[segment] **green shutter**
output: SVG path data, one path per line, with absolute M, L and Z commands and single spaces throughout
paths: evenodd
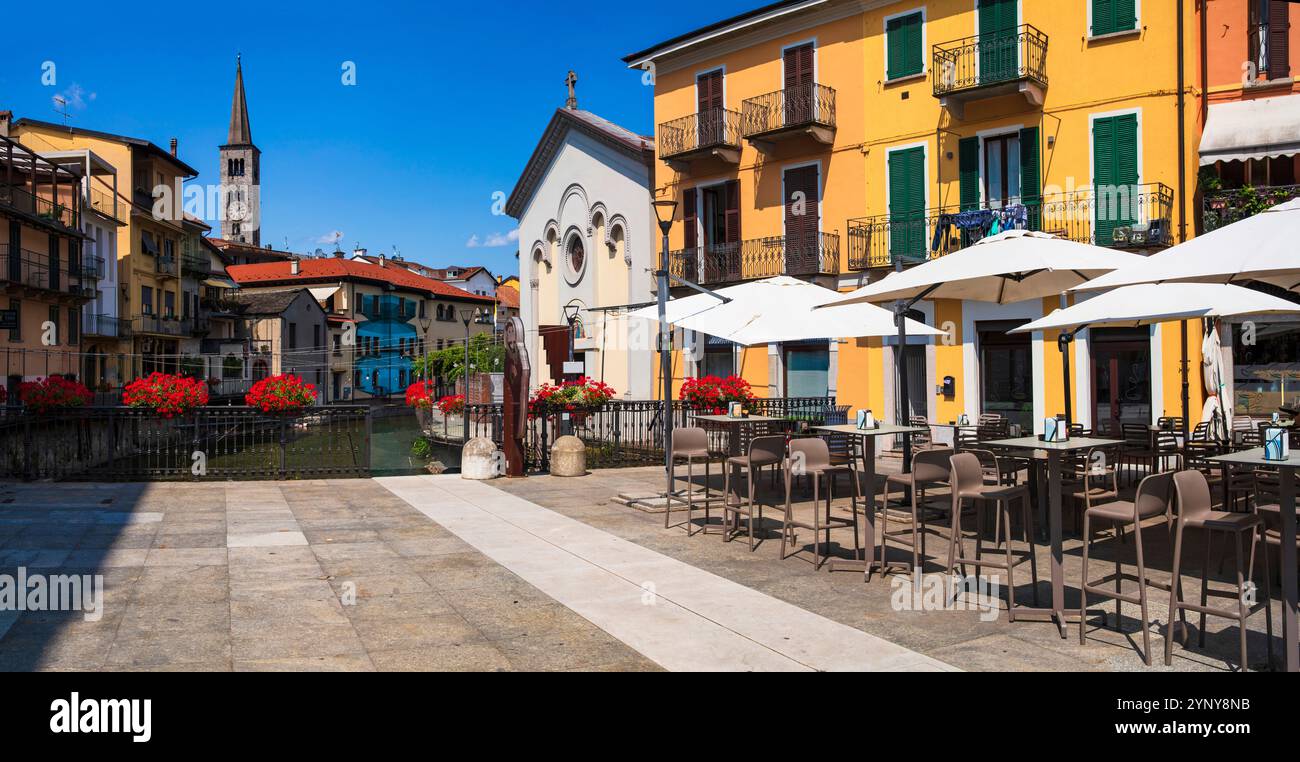
M 1030 230 L 1041 230 L 1041 195 L 1042 191 L 1039 131 L 1039 127 L 1023 128 L 1019 135 L 1021 176 L 1020 181 L 1022 202 L 1028 209 L 1028 218 Z
M 1095 242 L 1099 245 L 1108 246 L 1113 244 L 1114 228 L 1134 223 L 1138 175 L 1137 159 L 1138 139 L 1137 117 L 1134 113 L 1094 120 L 1094 170 Z
M 1135 30 L 1137 26 L 1136 0 L 1092 0 L 1092 24 L 1091 35 L 1096 36 Z
M 891 19 L 887 22 L 886 29 L 888 53 L 887 68 L 887 79 L 892 80 L 922 73 L 924 69 L 924 53 L 922 47 L 923 14 L 918 12 L 908 15 Z
M 979 208 L 980 202 L 980 141 L 978 137 L 970 137 L 959 140 L 959 197 L 961 210 L 970 210 Z
M 993 83 L 1015 79 L 1019 69 L 1019 45 L 1017 40 L 1018 18 L 1018 0 L 979 0 L 979 58 L 980 74 L 979 79 L 981 83 Z
M 917 147 L 889 153 L 890 207 L 890 255 L 917 258 L 924 257 L 926 250 L 924 240 L 926 232 L 925 207 L 925 154 L 923 148 Z

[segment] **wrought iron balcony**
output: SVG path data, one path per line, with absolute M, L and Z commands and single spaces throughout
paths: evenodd
M 798 276 L 837 275 L 840 271 L 840 248 L 839 235 L 834 233 L 816 233 L 809 236 L 776 236 L 681 250 L 670 254 L 670 271 L 678 277 L 704 284 L 726 284 L 785 275 Z
M 933 45 L 932 70 L 934 96 L 941 99 L 942 105 L 961 119 L 964 115 L 964 104 L 970 101 L 1021 92 L 1031 104 L 1041 106 L 1048 83 L 1046 68 L 1048 36 L 1032 26 L 1023 25 L 1014 29 L 988 35 L 979 35 Z
M 83 282 L 88 281 L 98 281 L 104 277 L 104 270 L 105 262 L 104 258 L 96 255 L 83 254 L 77 269 L 69 273 L 71 276 L 80 278 Z
M 70 231 L 80 232 L 80 212 L 75 208 L 32 193 L 24 187 L 0 185 L 0 205 L 51 224 L 56 225 Z
M 900 259 L 905 266 L 936 258 L 974 244 L 988 234 L 995 218 L 999 227 L 1011 227 L 1046 232 L 1077 242 L 1122 249 L 1163 248 L 1174 244 L 1173 228 L 1174 190 L 1160 183 L 1148 184 L 1053 194 L 1000 209 L 968 209 L 941 207 L 908 214 L 880 215 L 848 221 L 848 269 L 853 270 L 893 267 Z
M 659 128 L 660 158 L 676 167 L 686 167 L 692 161 L 703 158 L 712 157 L 734 164 L 740 161 L 741 113 L 721 108 L 715 108 L 661 124 Z
M 82 330 L 83 335 L 88 336 L 107 338 L 129 338 L 133 334 L 131 321 L 123 319 L 89 313 L 83 313 Z
M 200 277 L 206 277 L 211 274 L 211 262 L 210 258 L 206 252 L 187 252 L 182 255 L 181 264 L 184 272 L 193 274 Z
M 159 275 L 163 276 L 176 277 L 177 273 L 177 264 L 175 258 L 163 255 L 159 255 L 155 257 L 155 272 Z
M 772 143 L 790 138 L 806 135 L 823 144 L 833 143 L 836 126 L 836 91 L 832 88 L 814 83 L 785 89 L 746 100 L 742 104 L 742 128 L 744 137 L 761 149 L 767 149 Z
M 70 273 L 52 267 L 50 254 L 23 249 L 11 249 L 8 244 L 0 244 L 0 283 L 12 288 L 43 291 L 63 297 L 94 298 L 94 287 L 81 285 L 75 270 Z
M 182 321 L 174 317 L 163 317 L 152 315 L 136 317 L 133 328 L 135 333 L 178 337 L 188 334 Z
M 1250 186 L 1236 189 L 1208 191 L 1204 193 L 1202 208 L 1202 224 L 1203 232 L 1209 232 L 1229 224 L 1237 222 L 1264 211 L 1272 207 L 1300 197 L 1300 185 L 1287 185 L 1285 186 Z

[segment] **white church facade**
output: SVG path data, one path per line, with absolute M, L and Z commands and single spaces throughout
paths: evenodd
M 646 321 L 628 317 L 629 310 L 654 300 L 655 220 L 652 205 L 654 142 L 577 107 L 572 96 L 567 107 L 556 111 L 508 201 L 505 211 L 519 221 L 520 313 L 526 328 L 533 375 L 531 386 L 563 379 L 569 339 L 568 314 L 576 313 L 574 360 L 583 364 L 586 376 L 609 383 L 623 399 L 652 399 L 654 382 L 654 327 Z

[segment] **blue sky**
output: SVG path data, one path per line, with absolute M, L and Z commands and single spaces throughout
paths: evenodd
M 494 192 L 509 193 L 554 109 L 565 102 L 564 78 L 570 67 L 579 74 L 579 105 L 638 132 L 652 133 L 651 92 L 620 58 L 672 36 L 760 5 L 766 0 L 717 0 L 707 3 L 667 0 L 653 6 L 574 0 L 563 2 L 379 3 L 246 3 L 256 16 L 224 28 L 222 5 L 182 3 L 136 13 L 117 3 L 60 5 L 57 16 L 77 23 L 40 23 L 8 38 L 0 75 L 0 106 L 19 116 L 58 122 L 52 96 L 66 96 L 72 125 L 146 138 L 165 148 L 173 135 L 180 141 L 180 157 L 200 172 L 199 182 L 217 182 L 217 147 L 226 140 L 236 53 L 242 53 L 254 141 L 262 151 L 263 243 L 296 251 L 331 250 L 330 234 L 341 231 L 343 248 L 360 245 L 436 265 L 484 264 L 497 273 L 517 272 L 515 242 L 470 248 L 469 240 L 499 243 L 514 226 L 512 218 L 492 215 Z M 356 63 L 356 86 L 341 84 L 345 61 Z M 42 66 L 54 62 L 55 85 L 42 85 Z

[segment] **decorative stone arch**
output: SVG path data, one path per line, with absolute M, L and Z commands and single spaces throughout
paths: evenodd
M 588 216 L 588 235 L 593 236 L 596 231 L 596 222 L 597 218 L 603 220 L 607 231 L 611 216 L 603 202 L 598 201 L 591 205 Z
M 547 242 L 539 240 L 532 245 L 532 259 L 535 264 L 544 264 L 548 272 L 553 268 L 551 257 L 550 248 Z
M 582 204 L 583 216 L 589 237 L 591 233 L 591 205 L 584 187 L 578 183 L 571 183 L 561 196 L 557 212 L 557 219 L 564 220 L 564 212 L 571 198 L 577 197 Z
M 606 222 L 606 239 L 603 243 L 609 248 L 610 256 L 616 255 L 619 242 L 623 245 L 623 257 L 626 265 L 631 266 L 632 262 L 631 242 L 627 235 L 628 224 L 622 214 L 616 214 Z

